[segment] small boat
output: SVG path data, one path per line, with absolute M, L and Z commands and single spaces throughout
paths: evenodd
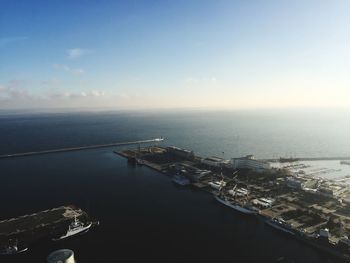
M 346 161 L 344 161 L 346 160 L 340 161 L 340 164 L 350 165 L 350 161 Z
M 173 182 L 179 185 L 184 186 L 188 185 L 190 184 L 190 180 L 183 176 L 176 174 L 178 175 L 175 175 L 172 179 Z
M 92 222 L 89 222 L 89 223 L 85 225 L 75 217 L 74 221 L 69 225 L 67 232 L 63 235 L 57 238 L 54 238 L 51 240 L 56 241 L 61 240 L 75 235 L 84 233 L 88 231 L 92 225 Z
M 12 255 L 22 253 L 28 250 L 28 247 L 22 245 L 18 245 L 18 241 L 16 239 L 16 241 L 12 243 L 13 242 L 9 241 L 9 244 L 5 246 L 1 247 L 0 248 L 0 255 Z
M 145 164 L 144 160 L 137 158 L 136 159 L 136 164 L 140 166 L 141 166 Z

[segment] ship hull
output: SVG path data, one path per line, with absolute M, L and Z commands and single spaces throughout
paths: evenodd
M 29 248 L 25 247 L 23 248 L 22 248 L 18 250 L 2 250 L 0 251 L 0 255 L 13 255 L 22 253 L 28 251 L 28 249 Z
M 66 235 L 56 238 L 51 239 L 54 241 L 57 241 L 71 237 L 76 235 L 83 234 L 89 231 L 89 230 L 92 225 L 92 223 L 89 224 L 83 228 L 82 228 L 77 231 L 71 232 L 73 233 L 67 233 Z
M 214 195 L 215 199 L 219 202 L 237 211 L 241 213 L 254 215 L 255 213 L 256 215 L 256 211 L 251 210 L 240 206 L 238 205 L 233 204 L 227 201 L 223 200 L 219 197 L 216 195 Z
M 291 235 L 295 235 L 295 233 L 288 229 L 275 223 L 275 222 L 270 221 L 272 220 L 269 220 L 265 221 L 266 224 L 271 227 L 277 230 L 287 233 Z

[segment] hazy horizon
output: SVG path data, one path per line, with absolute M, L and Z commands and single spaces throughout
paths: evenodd
M 350 40 L 350 2 L 346 1 L 217 1 L 106 1 L 102 3 L 61 1 L 60 2 L 36 1 L 2 1 L 0 16 L 1 31 L 0 40 L 0 109 L 106 109 L 127 110 L 193 108 L 220 109 L 350 108 L 349 48 Z

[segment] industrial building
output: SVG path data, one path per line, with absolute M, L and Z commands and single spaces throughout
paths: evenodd
M 202 163 L 211 167 L 216 167 L 218 168 L 223 167 L 227 167 L 230 163 L 230 161 L 222 158 L 213 156 L 214 157 L 208 157 L 201 160 Z
M 184 149 L 173 146 L 170 146 L 166 148 L 169 153 L 174 155 L 180 157 L 192 160 L 194 157 L 194 153 L 195 152 Z
M 231 160 L 231 164 L 233 169 L 248 169 L 253 170 L 257 172 L 261 172 L 266 170 L 271 169 L 270 163 L 259 160 L 256 160 L 253 155 L 247 155 L 247 156 L 239 158 L 232 158 Z

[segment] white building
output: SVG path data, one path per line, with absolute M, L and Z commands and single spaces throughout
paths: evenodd
M 229 160 L 225 160 L 225 159 L 217 157 L 209 157 L 201 160 L 202 163 L 212 167 L 223 167 L 227 166 L 230 162 Z
M 253 170 L 257 172 L 261 172 L 265 170 L 271 169 L 270 163 L 259 160 L 256 160 L 253 155 L 247 155 L 247 156 L 239 158 L 232 158 L 231 160 L 232 168 L 237 169 L 248 169 Z
M 194 153 L 195 152 L 184 149 L 173 146 L 169 146 L 171 147 L 167 147 L 167 151 L 172 154 L 174 155 L 188 159 L 193 159 L 194 157 Z

